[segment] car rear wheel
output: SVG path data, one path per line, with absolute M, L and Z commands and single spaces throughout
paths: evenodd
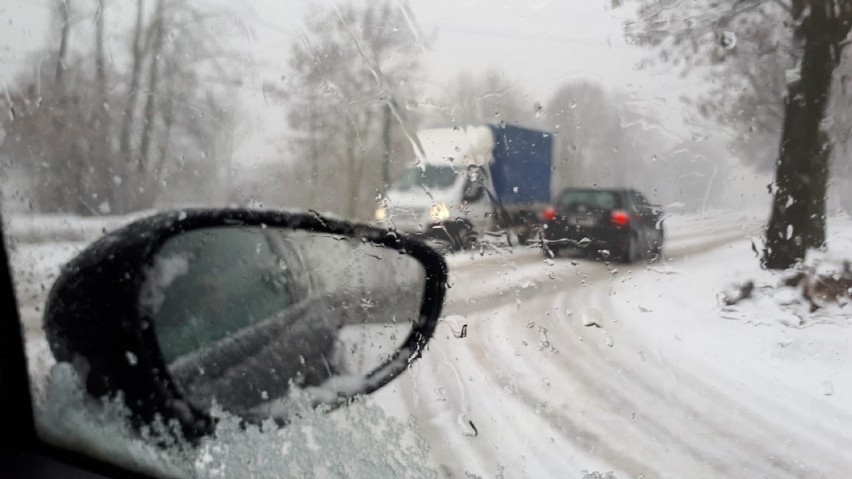
M 638 243 L 638 239 L 635 234 L 631 234 L 627 242 L 623 247 L 619 255 L 619 260 L 623 263 L 633 263 L 639 259 Z
M 451 235 L 451 250 L 455 252 L 458 251 L 467 250 L 471 248 L 475 240 L 475 236 L 467 225 L 461 225 L 454 232 L 455 234 Z
M 662 224 L 657 231 L 657 239 L 653 243 L 652 248 L 651 246 L 651 251 L 653 255 L 658 256 L 661 254 L 663 247 L 664 233 Z
M 559 256 L 559 248 L 555 246 L 543 245 L 542 250 L 543 255 L 546 259 L 555 258 Z

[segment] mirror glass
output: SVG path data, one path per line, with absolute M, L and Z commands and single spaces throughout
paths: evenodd
M 404 342 L 418 319 L 426 276 L 419 261 L 396 250 L 350 237 L 282 228 L 232 226 L 193 230 L 169 238 L 155 255 L 141 291 L 140 306 L 152 320 L 161 353 L 178 388 L 192 405 L 207 410 L 214 402 L 227 411 L 247 417 L 275 416 L 275 408 L 287 399 L 293 385 L 324 402 L 363 391 L 369 374 L 390 359 Z

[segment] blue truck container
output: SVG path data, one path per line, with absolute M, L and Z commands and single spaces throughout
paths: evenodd
M 489 125 L 494 138 L 493 162 L 490 166 L 495 196 L 504 206 L 548 203 L 551 199 L 551 179 L 552 173 L 553 139 L 549 132 L 505 124 L 500 125 Z

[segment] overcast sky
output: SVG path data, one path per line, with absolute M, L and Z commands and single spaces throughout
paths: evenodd
M 638 71 L 634 65 L 650 52 L 626 43 L 622 33 L 623 23 L 630 15 L 630 9 L 609 9 L 609 0 L 411 0 L 410 4 L 422 34 L 432 40 L 425 54 L 427 95 L 438 92 L 462 70 L 477 72 L 496 66 L 529 94 L 530 108 L 538 101 L 545 103 L 559 84 L 571 79 L 593 79 L 611 89 L 630 94 L 636 102 L 650 105 L 668 127 L 676 130 L 681 123 L 679 95 L 697 90 L 696 81 L 688 82 L 666 71 Z M 203 0 L 215 6 L 228 5 L 241 28 L 227 41 L 244 52 L 246 69 L 239 74 L 245 83 L 240 96 L 251 117 L 246 120 L 244 140 L 240 150 L 243 155 L 259 158 L 276 154 L 266 146 L 270 137 L 286 128 L 283 115 L 270 114 L 271 107 L 259 91 L 263 82 L 286 79 L 288 47 L 300 33 L 309 2 L 305 0 L 258 0 L 236 3 L 219 0 Z M 32 68 L 31 54 L 50 46 L 50 12 L 57 0 L 0 0 L 0 92 L 23 70 Z M 125 48 L 120 39 L 131 23 L 134 10 L 130 1 L 110 0 L 106 26 L 108 34 L 116 51 Z M 92 0 L 72 0 L 80 12 L 74 33 L 81 43 L 91 36 Z M 122 52 L 112 52 L 114 61 L 121 61 Z

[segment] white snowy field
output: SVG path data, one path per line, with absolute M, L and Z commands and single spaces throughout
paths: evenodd
M 583 477 L 583 471 L 613 471 L 614 477 L 846 477 L 852 469 L 852 328 L 852 306 L 827 308 L 800 321 L 789 320 L 802 310 L 784 306 L 767 291 L 781 278 L 760 269 L 751 244 L 764 218 L 759 213 L 719 211 L 701 215 L 674 215 L 665 220 L 667 236 L 663 260 L 649 264 L 615 265 L 579 258 L 544 259 L 535 248 L 495 249 L 449 256 L 450 286 L 443 319 L 423 356 L 402 376 L 367 401 L 410 423 L 429 447 L 428 458 L 412 458 L 416 465 L 434 468 L 440 477 L 498 477 Z M 123 223 L 126 219 L 91 220 L 82 227 L 72 219 L 18 218 L 7 218 L 7 232 L 35 387 L 41 388 L 53 362 L 39 323 L 43 302 L 60 266 L 101 232 Z M 833 217 L 829 223 L 829 256 L 852 259 L 852 218 Z M 716 297 L 732 283 L 755 280 L 755 297 L 730 307 L 721 305 Z M 350 417 L 343 411 L 331 413 L 345 423 Z M 351 459 L 369 452 L 353 450 Z
M 578 477 L 580 471 L 613 471 L 615 477 L 847 477 L 852 467 L 852 339 L 852 305 L 807 316 L 802 326 L 783 320 L 790 310 L 755 293 L 754 299 L 724 308 L 716 297 L 732 283 L 752 279 L 760 286 L 775 285 L 781 276 L 761 270 L 751 244 L 759 219 L 723 215 L 703 221 L 669 219 L 665 262 L 625 267 L 562 257 L 549 262 L 533 251 L 469 264 L 455 257 L 447 313 L 429 350 L 409 374 L 375 397 L 378 403 L 398 406 L 397 415 L 414 414 L 431 449 L 432 459 L 450 477 L 462 477 L 465 472 L 487 477 Z M 852 258 L 852 219 L 830 219 L 830 252 L 838 257 Z M 466 323 L 466 338 L 456 337 Z

